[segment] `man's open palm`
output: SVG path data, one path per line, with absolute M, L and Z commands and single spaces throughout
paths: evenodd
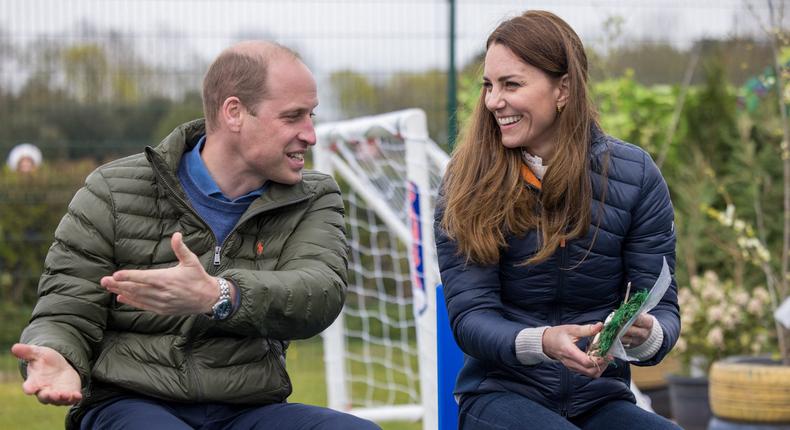
M 41 403 L 57 405 L 72 405 L 82 400 L 80 376 L 62 355 L 53 349 L 48 347 L 23 344 L 15 344 L 10 351 L 18 358 L 27 361 L 27 378 L 22 387 L 25 394 L 30 395 L 35 395 Z

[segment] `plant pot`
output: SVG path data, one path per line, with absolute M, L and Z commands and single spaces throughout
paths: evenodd
M 672 418 L 669 397 L 669 393 L 667 375 L 679 372 L 681 367 L 679 360 L 673 357 L 667 357 L 660 364 L 653 366 L 631 366 L 631 377 L 635 385 L 639 388 L 642 393 L 650 398 L 651 402 L 651 406 L 656 413 L 667 418 Z
M 685 430 L 706 430 L 711 417 L 711 413 L 708 396 L 708 379 L 705 377 L 689 377 L 678 375 L 667 375 L 669 386 L 670 407 L 674 421 Z
M 778 424 L 756 423 L 749 423 L 737 421 L 732 421 L 714 416 L 711 419 L 708 430 L 790 430 L 790 425 Z
M 650 399 L 650 405 L 655 413 L 668 419 L 672 419 L 672 414 L 670 404 L 668 384 L 666 386 L 640 390 L 642 394 L 648 396 Z
M 736 356 L 713 363 L 710 374 L 710 396 L 713 413 L 718 417 L 730 421 L 749 423 L 783 424 L 790 428 L 790 366 L 785 366 L 767 357 L 750 357 Z
M 667 374 L 676 374 L 681 371 L 681 362 L 676 358 L 671 356 L 666 358 L 658 364 L 654 366 L 638 366 L 630 365 L 631 374 L 631 378 L 639 389 L 643 391 L 658 388 L 663 388 L 668 387 Z

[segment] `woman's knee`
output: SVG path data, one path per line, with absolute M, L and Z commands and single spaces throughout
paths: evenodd
M 464 398 L 461 404 L 459 415 L 459 428 L 464 430 L 487 429 L 501 429 L 522 428 L 527 424 L 532 428 L 548 428 L 562 430 L 578 430 L 578 428 L 559 415 L 540 404 L 518 394 L 507 392 L 497 392 L 480 394 Z

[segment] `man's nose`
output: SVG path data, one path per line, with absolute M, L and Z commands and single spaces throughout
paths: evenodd
M 311 146 L 316 144 L 316 136 L 315 129 L 311 120 L 309 124 L 298 134 L 298 138 L 302 141 L 306 143 Z

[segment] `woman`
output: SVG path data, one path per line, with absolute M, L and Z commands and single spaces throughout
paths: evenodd
M 665 182 L 649 155 L 639 148 L 602 133 L 587 91 L 587 60 L 582 43 L 567 23 L 549 12 L 531 11 L 502 23 L 487 39 L 482 94 L 447 171 L 437 214 L 436 241 L 447 306 L 455 338 L 467 356 L 455 390 L 460 399 L 460 429 L 521 428 L 552 429 L 655 429 L 678 428 L 666 419 L 639 409 L 629 388 L 630 366 L 621 360 L 587 355 L 589 339 L 603 328 L 602 320 L 622 302 L 628 281 L 637 289 L 651 288 L 659 273 L 665 256 L 674 274 L 674 247 L 673 210 Z M 639 317 L 622 341 L 635 365 L 651 366 L 662 360 L 677 340 L 680 325 L 674 278 L 672 284 L 658 306 Z
M 29 174 L 34 172 L 42 163 L 42 154 L 38 147 L 32 144 L 26 143 L 18 144 L 10 151 L 7 162 L 8 165 L 11 170 L 24 174 Z

